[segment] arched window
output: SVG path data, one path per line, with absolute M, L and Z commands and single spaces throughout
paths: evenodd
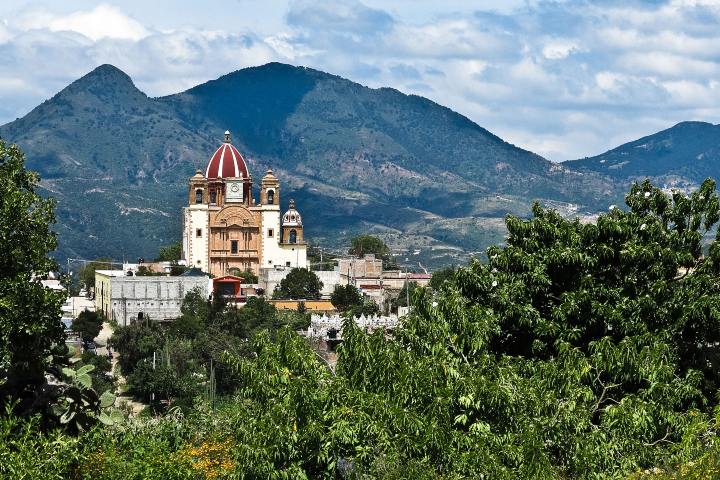
M 297 244 L 297 231 L 293 229 L 294 230 L 290 230 L 289 235 L 289 243 L 295 244 L 296 242 Z
M 211 190 L 210 193 L 210 202 L 211 204 L 215 204 L 217 200 L 217 193 L 215 190 Z
M 268 190 L 267 195 L 267 203 L 270 204 L 274 204 L 274 190 Z
M 195 203 L 198 204 L 202 204 L 203 202 L 203 193 L 202 189 L 196 189 L 195 196 Z

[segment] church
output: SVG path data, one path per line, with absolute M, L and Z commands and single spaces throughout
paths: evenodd
M 289 209 L 281 216 L 280 182 L 269 169 L 260 182 L 259 203 L 253 195 L 253 181 L 244 158 L 231 142 L 230 132 L 226 130 L 223 142 L 210 158 L 204 171 L 198 170 L 189 180 L 188 205 L 183 208 L 183 255 L 187 265 L 198 268 L 216 277 L 235 274 L 249 269 L 259 276 L 263 269 L 306 268 L 307 260 L 302 219 L 292 199 L 289 203 Z

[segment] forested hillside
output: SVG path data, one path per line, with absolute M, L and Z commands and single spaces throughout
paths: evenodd
M 505 142 L 468 119 L 422 97 L 406 95 L 392 89 L 372 89 L 317 70 L 275 63 L 237 71 L 179 94 L 153 100 L 137 89 L 127 75 L 111 65 L 100 66 L 21 118 L 0 128 L 0 138 L 19 144 L 26 152 L 29 166 L 42 174 L 44 194 L 58 199 L 59 257 L 153 257 L 160 245 L 171 243 L 180 236 L 180 213 L 188 177 L 204 165 L 228 128 L 257 182 L 267 167 L 272 167 L 283 184 L 283 207 L 294 196 L 305 219 L 309 240 L 331 247 L 341 247 L 356 233 L 370 231 L 383 235 L 392 246 L 423 250 L 419 260 L 430 266 L 466 261 L 467 253 L 501 242 L 504 235 L 503 218 L 508 212 L 528 216 L 532 200 L 538 199 L 573 213 L 595 212 L 617 202 L 618 191 L 611 182 L 597 174 L 579 174 Z

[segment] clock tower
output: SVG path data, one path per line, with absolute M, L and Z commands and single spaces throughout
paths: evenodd
M 253 194 L 252 177 L 249 173 L 245 159 L 231 143 L 230 132 L 226 130 L 223 142 L 211 157 L 204 171 L 198 171 L 189 181 L 189 204 L 184 208 L 183 245 L 183 254 L 188 266 L 199 268 L 217 277 L 239 273 L 249 269 L 259 276 L 262 269 L 279 269 L 307 266 L 306 255 L 299 215 L 291 204 L 292 219 L 281 223 L 280 210 L 280 183 L 271 170 L 263 177 L 260 192 L 260 203 L 256 203 Z

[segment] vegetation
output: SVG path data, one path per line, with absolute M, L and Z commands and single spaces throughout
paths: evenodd
M 387 269 L 392 268 L 397 268 L 397 264 L 388 247 L 382 239 L 372 235 L 360 235 L 351 239 L 351 246 L 347 253 L 361 257 L 368 254 L 372 254 L 377 258 L 383 260 L 383 268 Z
M 433 273 L 428 285 L 432 290 L 438 291 L 442 289 L 443 285 L 447 282 L 452 281 L 455 275 L 457 269 L 453 266 L 449 266 L 438 270 Z
M 181 241 L 178 241 L 169 245 L 161 247 L 158 252 L 156 259 L 157 262 L 164 261 L 168 261 L 176 263 L 182 258 L 182 245 Z
M 40 177 L 25 170 L 22 152 L 15 146 L 9 146 L 0 140 L 0 407 L 6 408 L 11 404 L 16 412 L 27 414 L 48 406 L 41 398 L 47 385 L 46 373 L 57 372 L 63 361 L 64 332 L 60 320 L 63 295 L 43 288 L 38 277 L 57 269 L 57 265 L 47 255 L 56 247 L 56 239 L 49 227 L 54 223 L 53 200 L 43 200 L 35 191 Z
M 85 264 L 80 270 L 78 276 L 81 287 L 88 289 L 95 286 L 95 271 L 99 269 L 101 270 L 106 269 L 112 269 L 111 259 L 105 258 L 100 258 Z
M 253 271 L 249 269 L 243 270 L 236 268 L 230 268 L 230 274 L 239 277 L 243 279 L 243 283 L 252 284 L 258 284 L 258 277 Z
M 243 308 L 226 305 L 219 296 L 210 302 L 196 289 L 187 294 L 181 308 L 182 314 L 180 318 L 165 326 L 150 319 L 116 329 L 111 341 L 118 354 L 122 373 L 126 376 L 131 391 L 144 402 L 150 404 L 154 411 L 161 412 L 175 406 L 182 407 L 185 412 L 189 411 L 198 399 L 231 394 L 239 385 L 237 374 L 232 371 L 223 355 L 231 353 L 240 357 L 250 354 L 250 342 L 261 330 L 276 330 L 285 325 L 290 325 L 292 329 L 305 329 L 309 325 L 308 316 L 293 312 L 280 312 L 263 298 L 251 297 Z M 211 393 L 207 389 L 212 374 L 214 388 Z
M 293 268 L 281 282 L 276 290 L 273 294 L 273 298 L 280 299 L 316 299 L 320 297 L 320 291 L 323 287 L 323 283 L 319 279 L 313 271 L 302 268 Z
M 488 263 L 473 261 L 433 289 L 415 288 L 412 297 L 413 311 L 393 334 L 380 330 L 369 334 L 347 319 L 336 365 L 328 364 L 294 330 L 301 319 L 291 322 L 259 298 L 242 311 L 192 294 L 184 302 L 182 323 L 167 328 L 148 322 L 120 329 L 114 341 L 136 392 L 154 398 L 163 416 L 92 428 L 73 436 L 53 431 L 40 435 L 36 418 L 20 419 L 10 411 L 0 417 L 0 477 L 29 471 L 45 478 L 386 478 L 631 479 L 714 478 L 720 464 L 718 385 L 720 381 L 720 244 L 717 237 L 703 257 L 701 240 L 720 221 L 720 204 L 714 182 L 706 181 L 696 193 L 667 195 L 647 182 L 634 185 L 626 197 L 627 210 L 614 209 L 586 225 L 535 205 L 531 220 L 509 216 L 507 246 L 488 248 Z M 84 367 L 68 376 L 80 383 L 89 382 Z M 214 378 L 225 393 L 216 401 L 211 393 Z
M 78 318 L 74 319 L 71 326 L 72 330 L 80 336 L 83 342 L 87 344 L 95 339 L 101 331 L 103 322 L 101 317 L 98 313 L 85 310 L 79 314 Z
M 336 285 L 336 286 L 331 296 L 331 302 L 336 309 L 342 313 L 357 305 L 362 304 L 363 300 L 362 296 L 358 289 L 353 285 L 349 284 L 347 285 Z
M 24 169 L 23 153 L 16 147 L 0 143 L 0 415 L 38 416 L 36 421 L 44 428 L 61 426 L 70 431 L 77 431 L 87 428 L 98 419 L 101 407 L 111 404 L 113 399 L 108 395 L 101 397 L 91 388 L 91 379 L 88 374 L 94 367 L 84 366 L 77 370 L 70 368 L 60 308 L 63 302 L 63 294 L 44 288 L 38 279 L 56 269 L 57 265 L 48 255 L 56 246 L 55 236 L 50 229 L 55 220 L 52 200 L 42 199 L 35 191 L 39 181 L 38 175 Z

